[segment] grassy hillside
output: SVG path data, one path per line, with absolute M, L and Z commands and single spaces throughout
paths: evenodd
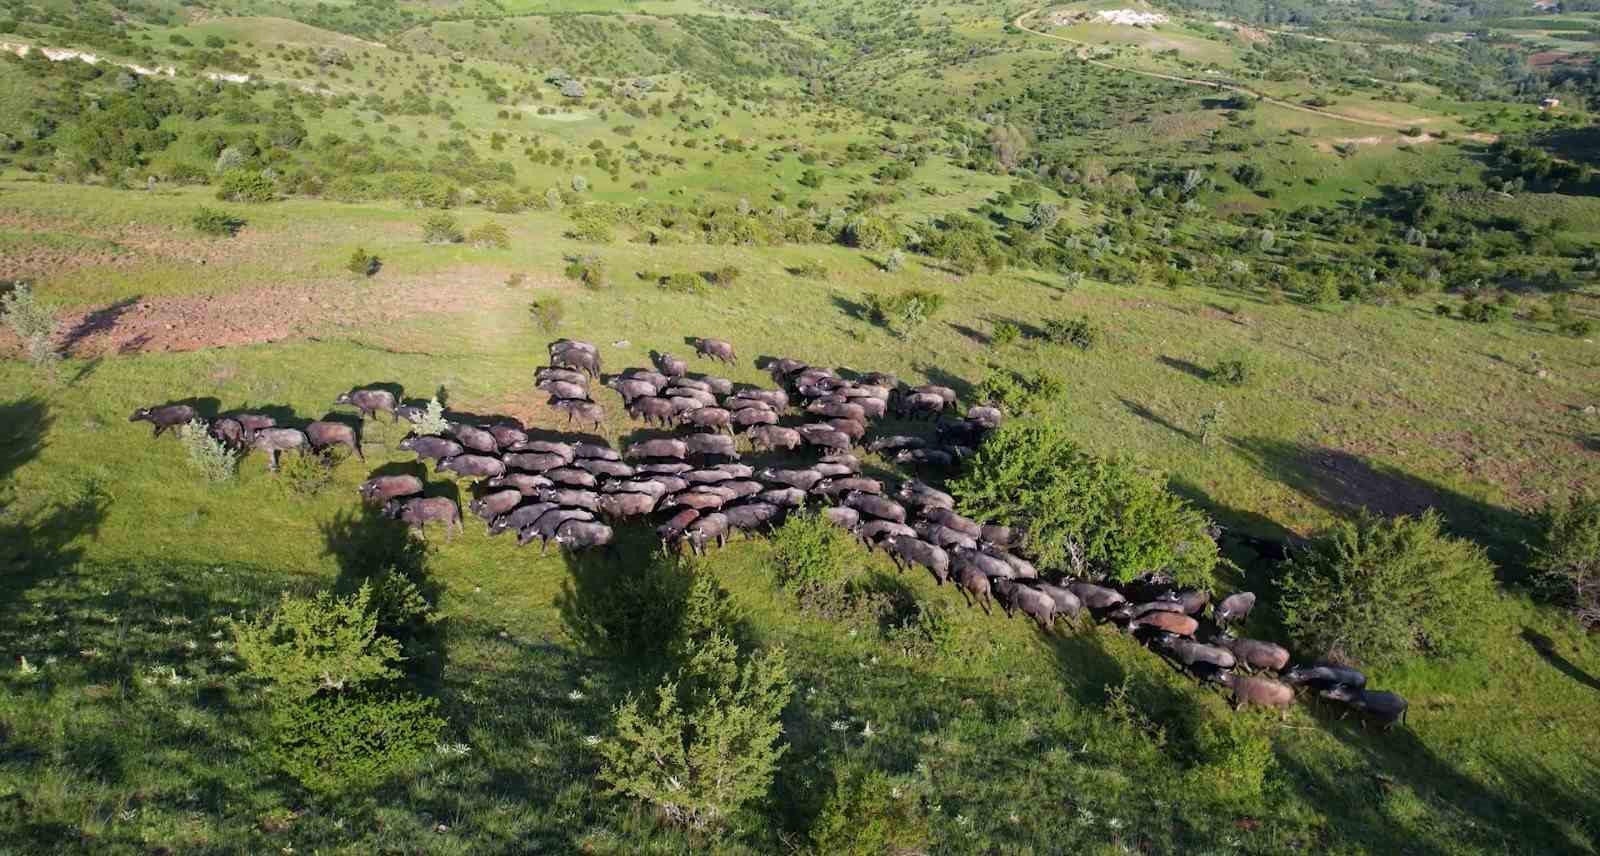
M 1214 9 L 1147 30 L 1081 21 L 1047 29 L 1087 48 L 1017 30 L 1018 4 L 608 2 L 311 3 L 233 0 L 204 6 L 6 7 L 7 41 L 95 49 L 99 65 L 0 55 L 0 285 L 27 283 L 55 315 L 58 365 L 31 366 L 10 331 L 0 338 L 0 853 L 811 852 L 818 829 L 886 818 L 912 853 L 1593 853 L 1600 848 L 1594 710 L 1600 663 L 1594 637 L 1524 584 L 1539 509 L 1600 479 L 1593 324 L 1600 319 L 1600 206 L 1583 163 L 1588 115 L 1579 97 L 1557 115 L 1516 100 L 1475 101 L 1438 79 L 1475 62 L 1468 48 L 1394 38 L 1395 49 L 1252 36 L 1215 26 Z M 1239 711 L 1106 623 L 1046 636 L 863 551 L 850 553 L 851 606 L 818 607 L 778 586 L 771 543 L 738 538 L 697 565 L 728 594 L 741 645 L 788 650 L 796 690 L 782 712 L 784 754 L 769 792 L 713 829 L 686 828 L 605 789 L 598 778 L 615 708 L 673 665 L 657 648 L 615 646 L 613 621 L 660 571 L 647 525 L 622 525 L 614 551 L 541 555 L 468 519 L 464 535 L 422 546 L 356 504 L 355 487 L 375 472 L 413 472 L 403 424 L 364 423 L 364 461 L 342 461 L 324 490 L 305 496 L 252 455 L 232 482 L 206 484 L 176 442 L 127 419 L 134 408 L 177 399 L 316 420 L 350 387 L 387 382 L 466 414 L 514 416 L 541 430 L 568 431 L 530 379 L 558 335 L 597 342 L 610 371 L 713 335 L 739 348 L 731 379 L 770 386 L 755 358 L 783 355 L 954 387 L 965 406 L 997 371 L 1041 372 L 1063 390 L 1029 418 L 1060 426 L 1086 449 L 1146 465 L 1224 528 L 1222 587 L 1262 593 L 1249 635 L 1287 640 L 1264 542 L 1295 542 L 1364 508 L 1389 516 L 1437 509 L 1449 531 L 1487 549 L 1499 590 L 1465 657 L 1419 657 L 1370 676 L 1411 701 L 1406 725 L 1382 734 L 1306 699 L 1284 715 Z M 436 702 L 447 723 L 434 749 L 382 785 L 339 800 L 309 794 L 271 762 L 271 694 L 243 671 L 226 620 L 272 607 L 281 593 L 354 588 L 376 556 L 402 556 L 439 613 L 398 683 Z M 921 326 L 890 330 L 869 307 L 909 288 L 940 294 L 944 304 Z M 461 227 L 504 226 L 507 247 L 424 243 L 424 221 L 444 213 Z M 1379 51 L 1405 54 L 1416 76 L 1352 82 L 1342 70 Z M 1321 115 L 1184 81 L 1209 70 L 1287 105 L 1327 99 Z M 689 295 L 658 287 L 663 275 L 735 270 L 735 281 Z M 603 391 L 611 445 L 649 436 Z M 1049 324 L 1079 320 L 1098 337 L 1087 350 L 1047 338 Z M 205 236 L 193 223 L 203 207 L 243 220 L 233 237 Z M 607 287 L 584 288 L 565 272 L 580 257 L 605 267 Z M 121 75 L 121 63 L 173 63 L 172 77 Z M 1211 369 L 1229 359 L 1246 367 L 1246 384 L 1218 384 Z M 382 260 L 370 279 L 346 269 L 357 247 Z M 428 490 L 466 500 L 469 486 L 438 476 Z M 562 318 L 540 329 L 531 304 L 554 300 Z M 864 453 L 869 472 L 899 478 L 907 471 Z

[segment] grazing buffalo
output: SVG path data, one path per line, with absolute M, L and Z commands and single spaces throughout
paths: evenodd
M 883 540 L 887 551 L 898 569 L 908 564 L 915 564 L 927 568 L 941 584 L 949 577 L 950 559 L 945 550 L 934 544 L 915 538 L 908 538 L 900 536 L 891 536 Z
M 464 454 L 438 462 L 436 469 L 451 472 L 461 477 L 480 477 L 484 478 L 504 475 L 507 467 L 500 459 L 482 455 Z
M 1222 633 L 1213 638 L 1213 644 L 1227 649 L 1232 652 L 1239 663 L 1251 670 L 1262 670 L 1281 671 L 1288 665 L 1290 654 L 1286 648 L 1271 642 L 1245 638 L 1234 637 L 1226 633 Z
M 597 505 L 599 511 L 609 517 L 622 518 L 646 515 L 655 510 L 658 498 L 648 493 L 636 492 L 618 492 L 601 495 Z
M 677 412 L 670 399 L 651 396 L 634 398 L 627 406 L 627 411 L 629 415 L 646 423 L 665 427 L 671 424 Z
M 1251 592 L 1239 592 L 1225 598 L 1213 608 L 1213 621 L 1220 628 L 1224 628 L 1233 623 L 1244 620 L 1253 609 L 1256 602 L 1256 595 Z
M 860 491 L 852 491 L 844 496 L 843 504 L 878 519 L 904 524 L 906 518 L 906 512 L 904 507 L 894 500 Z
M 682 538 L 687 527 L 701 516 L 697 510 L 690 508 L 686 508 L 677 512 L 664 523 L 657 527 L 656 532 L 663 545 L 674 545 Z
M 469 504 L 469 510 L 476 515 L 487 521 L 492 521 L 517 507 L 524 498 L 522 493 L 514 489 L 507 489 L 494 492 L 473 500 Z
M 757 425 L 749 430 L 748 435 L 754 448 L 770 451 L 781 449 L 786 450 L 792 450 L 799 447 L 803 441 L 802 435 L 794 429 L 775 425 Z
M 1235 710 L 1247 705 L 1269 707 L 1284 710 L 1292 703 L 1294 696 L 1292 688 L 1276 681 L 1264 678 L 1237 675 L 1227 672 L 1220 672 L 1216 678 L 1218 682 L 1230 688 L 1233 692 Z
M 364 502 L 386 502 L 392 499 L 417 495 L 423 493 L 424 485 L 421 479 L 411 475 L 375 476 L 364 483 L 357 489 Z
M 721 513 L 713 513 L 700 516 L 685 529 L 684 538 L 688 543 L 692 552 L 702 555 L 706 552 L 706 546 L 714 541 L 718 548 L 725 545 L 729 525 L 727 517 Z
M 1320 692 L 1321 697 L 1343 703 L 1360 714 L 1364 723 L 1368 721 L 1377 723 L 1385 730 L 1391 729 L 1396 722 L 1403 722 L 1409 704 L 1400 694 L 1384 691 L 1370 691 L 1345 685 L 1339 685 Z
M 181 404 L 174 404 L 150 408 L 139 408 L 131 414 L 129 422 L 148 421 L 153 424 L 153 436 L 158 438 L 164 431 L 185 425 L 197 418 L 197 412 L 192 406 Z
M 412 436 L 404 439 L 397 445 L 401 451 L 413 452 L 418 458 L 442 460 L 462 455 L 466 449 L 460 444 L 451 440 L 429 436 Z
M 428 522 L 442 522 L 446 527 L 446 541 L 450 540 L 452 533 L 462 531 L 462 522 L 459 508 L 453 500 L 443 497 L 402 499 L 391 499 L 384 506 L 384 516 L 405 522 L 410 528 L 423 533 Z
M 561 380 L 551 379 L 538 384 L 536 387 L 550 395 L 552 401 L 574 400 L 583 401 L 588 400 L 590 396 L 589 390 L 586 384 L 579 384 Z
M 358 388 L 346 393 L 342 393 L 335 398 L 334 404 L 353 406 L 357 408 L 363 419 L 372 417 L 378 412 L 388 412 L 391 416 L 391 421 L 396 420 L 397 400 L 395 394 L 385 389 L 369 388 Z
M 558 400 L 552 404 L 553 409 L 567 413 L 567 423 L 570 427 L 574 420 L 590 425 L 594 430 L 599 430 L 604 421 L 605 415 L 604 408 L 596 402 L 582 400 Z
M 1001 607 L 1009 618 L 1015 610 L 1019 610 L 1036 622 L 1042 632 L 1048 633 L 1052 630 L 1057 611 L 1055 601 L 1045 593 L 1010 579 L 998 578 L 992 582 L 994 592 L 998 595 Z
M 556 537 L 562 526 L 574 521 L 589 522 L 594 520 L 592 513 L 583 509 L 557 508 L 545 512 L 530 526 L 522 530 L 519 536 L 519 545 L 525 544 L 537 537 L 541 542 L 541 555 L 545 551 L 550 540 Z
M 561 549 L 576 550 L 610 545 L 615 534 L 612 528 L 604 524 L 590 521 L 571 520 L 563 523 L 557 528 L 553 539 Z
M 690 454 L 704 456 L 717 456 L 738 460 L 740 456 L 736 449 L 734 438 L 730 436 L 711 434 L 701 434 L 688 436 L 684 441 Z
M 718 431 L 727 429 L 731 434 L 732 414 L 725 409 L 714 407 L 701 407 L 683 414 L 679 418 L 680 422 L 700 428 Z
M 267 452 L 269 461 L 269 469 L 276 471 L 278 467 L 278 456 L 280 452 L 292 450 L 305 450 L 309 444 L 305 433 L 295 428 L 269 428 L 255 432 L 251 442 L 251 448 Z
M 953 509 L 955 502 L 953 496 L 914 479 L 902 484 L 897 495 L 905 502 L 922 510 L 924 514 L 930 513 L 934 508 Z
M 587 386 L 590 380 L 589 376 L 581 372 L 559 367 L 540 367 L 535 374 L 535 383 L 540 384 L 554 380 L 578 385 Z
M 704 338 L 697 338 L 692 342 L 699 355 L 725 363 L 732 364 L 738 362 L 733 344 L 721 340 Z
M 681 378 L 687 374 L 687 363 L 669 354 L 659 353 L 654 355 L 654 361 L 660 372 L 670 378 Z
M 461 423 L 447 423 L 447 432 L 464 447 L 468 450 L 488 454 L 495 454 L 499 449 L 498 441 L 492 432 Z
M 508 472 L 503 475 L 490 478 L 485 484 L 491 488 L 512 488 L 517 490 L 525 496 L 536 496 L 538 491 L 553 486 L 553 482 L 543 476 L 522 472 Z
M 628 447 L 626 451 L 626 457 L 631 459 L 642 458 L 665 458 L 684 459 L 688 454 L 688 449 L 685 441 L 673 439 L 653 439 L 636 443 Z
M 623 377 L 615 377 L 605 383 L 619 393 L 626 404 L 630 404 L 638 399 L 658 396 L 660 387 L 643 380 Z
M 555 503 L 543 502 L 539 502 L 521 506 L 495 519 L 488 530 L 491 536 L 510 530 L 520 531 L 530 526 L 535 522 L 546 512 L 558 507 Z
M 778 506 L 759 502 L 754 502 L 724 509 L 722 513 L 726 517 L 731 528 L 746 531 L 754 530 L 774 523 L 781 512 Z
M 1080 599 L 1085 606 L 1092 610 L 1112 609 L 1126 602 L 1124 596 L 1113 589 L 1085 582 L 1073 582 L 1068 584 L 1067 588 Z
M 247 444 L 246 438 L 247 433 L 242 425 L 236 419 L 229 417 L 221 417 L 211 423 L 206 430 L 209 435 L 230 450 L 238 450 L 244 448 Z
M 1305 685 L 1318 692 L 1342 686 L 1360 689 L 1365 687 L 1367 680 L 1365 675 L 1357 669 L 1335 664 L 1319 664 L 1308 667 L 1298 666 L 1283 673 L 1284 680 L 1295 686 Z

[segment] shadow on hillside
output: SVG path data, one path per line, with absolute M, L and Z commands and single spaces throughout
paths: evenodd
M 444 588 L 428 571 L 428 545 L 411 534 L 404 523 L 384 517 L 377 506 L 363 504 L 341 510 L 318 526 L 324 542 L 324 554 L 333 558 L 339 569 L 333 588 L 340 595 L 350 594 L 368 584 L 376 601 L 392 600 L 404 585 L 409 584 L 427 603 L 437 606 Z M 405 671 L 426 688 L 434 686 L 444 668 L 445 648 L 437 644 L 438 626 L 414 618 L 400 623 L 382 623 L 379 631 L 402 641 L 405 647 Z
M 1523 514 L 1478 500 L 1385 465 L 1377 464 L 1343 450 L 1294 443 L 1273 438 L 1257 437 L 1236 439 L 1234 446 L 1266 476 L 1285 484 L 1329 511 L 1343 514 L 1364 508 L 1384 516 L 1417 515 L 1436 508 L 1452 534 L 1481 543 L 1500 567 L 1502 579 L 1509 581 L 1519 576 L 1526 543 L 1534 537 L 1532 522 Z
M 1199 435 L 1158 414 L 1144 405 L 1120 396 L 1119 401 L 1130 413 L 1139 418 L 1166 429 L 1186 439 L 1193 441 L 1199 441 Z
M 66 331 L 60 342 L 59 350 L 71 355 L 83 341 L 93 336 L 114 330 L 121 317 L 142 300 L 141 296 L 135 295 L 94 310 L 86 314 L 72 327 Z
M 1175 370 L 1191 376 L 1202 381 L 1210 381 L 1212 373 L 1208 370 L 1189 361 L 1164 355 L 1157 357 L 1159 363 Z
M 1590 674 L 1560 654 L 1556 649 L 1554 641 L 1531 628 L 1524 627 L 1520 635 L 1535 651 L 1543 659 L 1558 671 L 1590 689 L 1600 691 L 1600 679 Z

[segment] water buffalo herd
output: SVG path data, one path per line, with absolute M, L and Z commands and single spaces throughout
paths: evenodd
M 955 391 L 937 385 L 907 386 L 890 374 L 814 367 L 795 359 L 769 358 L 764 365 L 775 385 L 760 388 L 689 371 L 685 360 L 652 351 L 652 366 L 603 375 L 598 347 L 566 338 L 549 345 L 549 365 L 536 369 L 534 382 L 567 421 L 600 427 L 606 412 L 591 394 L 596 382 L 616 392 L 630 417 L 666 430 L 618 449 L 594 439 L 552 438 L 509 418 L 474 420 L 448 418 L 437 435 L 416 430 L 398 445 L 441 472 L 475 480 L 468 508 L 495 535 L 515 531 L 519 546 L 535 541 L 571 550 L 610 546 L 618 520 L 655 518 L 655 530 L 664 546 L 702 553 L 734 534 L 764 532 L 795 510 L 809 508 L 893 560 L 897 568 L 922 567 L 941 584 L 952 581 L 968 604 L 989 611 L 996 600 L 1007 616 L 1021 613 L 1052 634 L 1059 619 L 1112 621 L 1188 674 L 1231 690 L 1236 706 L 1287 707 L 1301 686 L 1387 727 L 1404 718 L 1406 701 L 1394 693 L 1368 691 L 1362 673 L 1340 665 L 1291 666 L 1286 648 L 1231 633 L 1256 604 L 1253 593 L 1236 593 L 1212 605 L 1208 593 L 1179 587 L 1155 574 L 1124 584 L 1043 576 L 1026 558 L 1026 533 L 962 516 L 952 496 L 914 477 L 893 483 L 864 474 L 857 446 L 909 467 L 946 468 L 966 458 L 1004 417 L 996 407 L 976 406 L 957 416 Z M 278 453 L 345 446 L 361 454 L 357 431 L 343 422 L 318 421 L 299 428 L 280 427 L 262 413 L 235 413 L 212 421 L 208 431 L 235 451 L 264 450 L 276 470 Z M 447 539 L 462 528 L 462 511 L 452 498 L 424 495 L 427 485 L 416 475 L 375 475 L 359 488 L 362 499 L 421 532 L 430 522 L 445 525 Z M 334 403 L 419 424 L 425 411 L 385 389 L 368 386 L 339 395 Z M 156 435 L 197 418 L 192 406 L 179 404 L 139 409 L 131 419 L 153 422 Z M 934 419 L 933 438 L 871 430 L 877 421 L 891 415 L 904 420 Z M 698 356 L 729 363 L 736 361 L 733 345 L 713 339 L 691 339 Z M 743 462 L 740 447 L 781 454 L 766 467 Z

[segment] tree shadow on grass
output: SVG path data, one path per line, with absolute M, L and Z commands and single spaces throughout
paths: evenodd
M 123 315 L 143 299 L 140 295 L 135 295 L 99 308 L 88 313 L 70 329 L 66 331 L 60 342 L 60 350 L 70 354 L 85 340 L 96 335 L 114 330 Z
M 1144 420 L 1173 432 L 1186 439 L 1196 442 L 1200 439 L 1198 435 L 1187 429 L 1154 412 L 1144 405 L 1119 396 L 1119 402 L 1132 414 Z
M 1156 358 L 1161 364 L 1202 381 L 1211 381 L 1212 372 L 1189 361 L 1164 355 Z
M 1543 659 L 1558 671 L 1590 689 L 1600 691 L 1600 679 L 1588 673 L 1559 653 L 1553 640 L 1531 628 L 1524 627 L 1520 635 L 1535 651 Z
M 1364 508 L 1382 515 L 1418 515 L 1437 508 L 1451 534 L 1481 543 L 1500 568 L 1501 580 L 1510 582 L 1521 577 L 1525 545 L 1536 536 L 1534 522 L 1521 513 L 1479 500 L 1388 466 L 1371 462 L 1344 450 L 1306 445 L 1273 438 L 1257 437 L 1237 439 L 1234 446 L 1265 475 L 1287 485 L 1329 511 L 1344 514 Z

